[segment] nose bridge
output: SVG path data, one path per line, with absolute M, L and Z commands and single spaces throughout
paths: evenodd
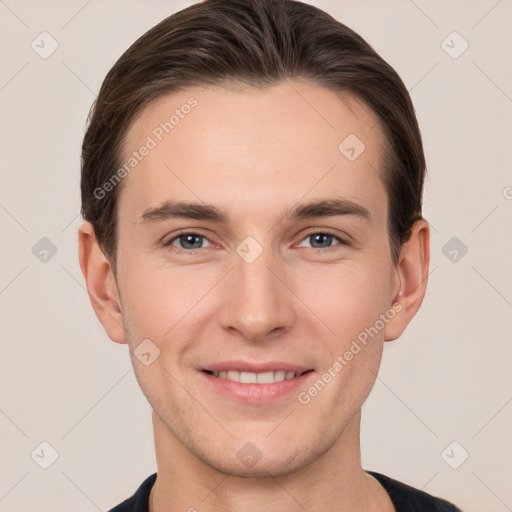
M 288 328 L 293 319 L 293 314 L 290 294 L 275 274 L 279 265 L 270 248 L 264 248 L 248 238 L 237 247 L 234 257 L 234 268 L 227 283 L 226 296 L 221 317 L 224 328 L 237 330 L 243 337 L 254 341 L 261 340 L 280 328 Z

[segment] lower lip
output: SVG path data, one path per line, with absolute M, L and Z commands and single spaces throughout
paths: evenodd
M 276 401 L 292 393 L 297 391 L 300 387 L 305 386 L 305 382 L 316 372 L 311 371 L 294 378 L 273 383 L 265 384 L 245 383 L 241 383 L 222 378 L 200 371 L 200 372 L 208 381 L 214 390 L 230 398 L 241 402 L 253 404 L 262 404 Z

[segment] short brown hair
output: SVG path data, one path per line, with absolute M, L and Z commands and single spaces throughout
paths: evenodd
M 425 160 L 420 132 L 410 96 L 400 77 L 361 36 L 316 7 L 294 0 L 206 0 L 169 16 L 144 34 L 128 48 L 109 71 L 89 115 L 89 123 L 82 145 L 81 190 L 83 218 L 92 223 L 100 246 L 115 270 L 117 243 L 117 202 L 123 182 L 98 198 L 97 190 L 119 169 L 124 138 L 136 115 L 157 97 L 193 86 L 220 85 L 231 82 L 259 87 L 275 85 L 286 79 L 304 79 L 336 92 L 348 92 L 359 98 L 377 115 L 388 148 L 383 156 L 383 169 L 381 175 L 388 196 L 389 212 L 387 223 L 392 259 L 396 264 L 403 243 L 410 237 L 412 224 L 421 217 L 422 192 L 425 175 Z

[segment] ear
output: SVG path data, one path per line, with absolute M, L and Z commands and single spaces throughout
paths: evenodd
M 391 341 L 400 337 L 411 320 L 419 309 L 425 295 L 428 279 L 430 256 L 430 232 L 428 222 L 421 218 L 413 224 L 409 240 L 403 244 L 395 270 L 396 274 L 396 283 L 393 291 L 391 308 L 395 311 L 395 315 L 386 325 L 384 332 L 384 341 Z
M 98 243 L 92 224 L 85 221 L 80 227 L 78 233 L 79 255 L 80 266 L 85 279 L 90 300 L 97 317 L 103 326 L 110 339 L 117 343 L 126 343 L 126 338 L 122 318 L 119 293 L 113 271 L 109 262 L 104 255 Z

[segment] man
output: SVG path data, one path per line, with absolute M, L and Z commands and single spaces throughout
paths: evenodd
M 112 341 L 128 344 L 137 381 L 152 407 L 158 472 L 147 478 L 134 495 L 112 511 L 158 512 L 235 510 L 268 511 L 456 511 L 457 507 L 378 473 L 362 470 L 359 441 L 361 408 L 376 379 L 384 343 L 398 338 L 420 307 L 426 288 L 429 262 L 429 226 L 420 213 L 425 164 L 421 138 L 410 97 L 399 77 L 360 36 L 315 7 L 287 0 L 207 0 L 170 16 L 138 39 L 108 72 L 90 118 L 82 153 L 82 213 L 86 222 L 79 229 L 80 262 L 94 310 Z

